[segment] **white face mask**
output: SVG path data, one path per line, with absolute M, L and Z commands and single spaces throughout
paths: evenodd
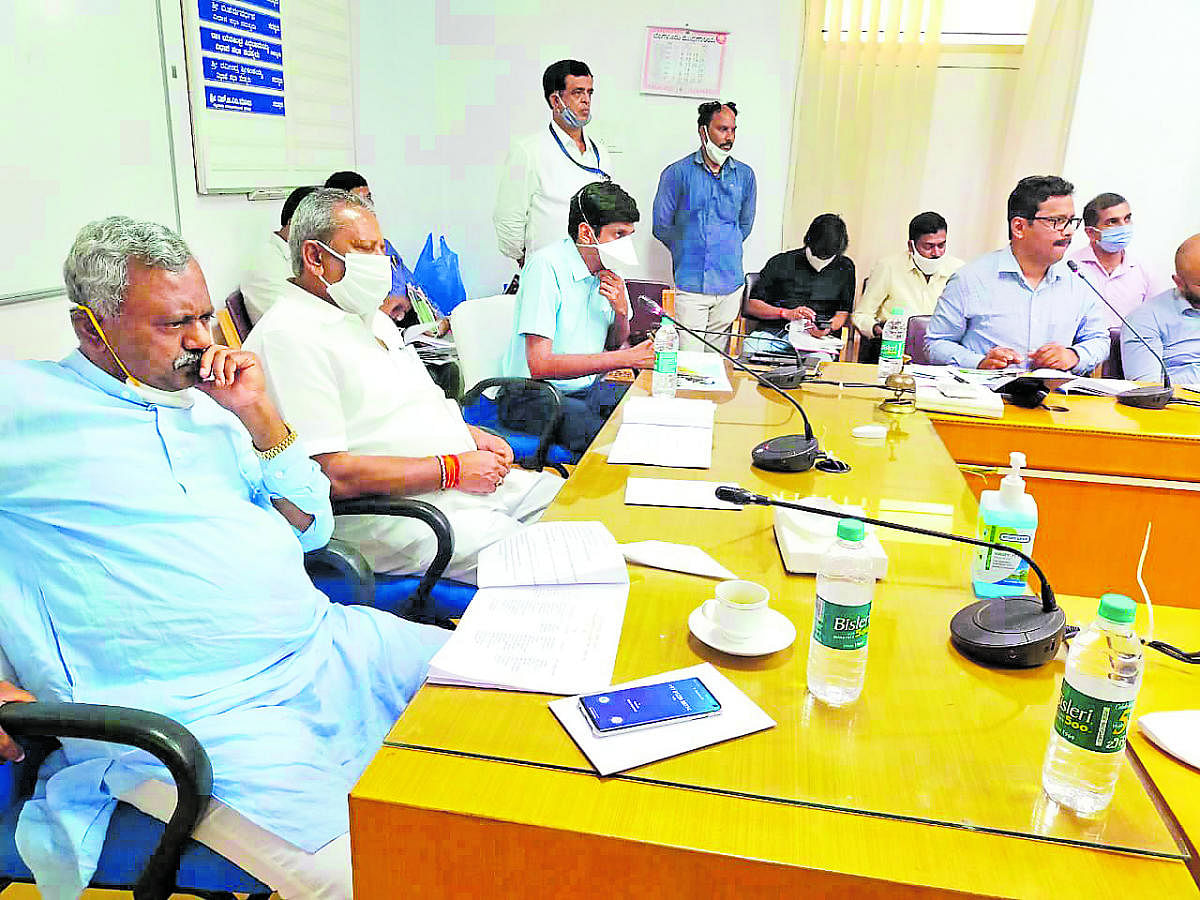
M 914 264 L 925 275 L 931 277 L 937 274 L 941 271 L 943 257 L 933 258 L 928 258 L 920 254 L 914 247 L 911 251 Z
M 704 126 L 703 133 L 703 141 L 704 149 L 709 158 L 720 167 L 731 154 L 732 147 L 728 150 L 724 149 L 713 142 L 709 135 L 708 128 Z
M 638 267 L 639 262 L 636 250 L 633 244 L 633 234 L 628 234 L 614 240 L 596 245 L 602 263 L 604 267 L 623 277 Z
M 362 317 L 370 324 L 371 319 L 391 290 L 391 262 L 386 255 L 350 252 L 343 256 L 319 241 L 314 242 L 345 263 L 345 272 L 341 280 L 331 284 L 319 275 L 331 298 L 340 308 L 348 313 Z
M 826 259 L 822 259 L 814 255 L 806 245 L 805 250 L 805 256 L 811 266 L 818 272 L 822 271 L 826 267 L 836 258 L 836 256 Z

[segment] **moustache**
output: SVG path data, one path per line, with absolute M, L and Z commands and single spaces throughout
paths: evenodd
M 178 370 L 190 368 L 198 368 L 203 356 L 203 351 L 197 350 L 185 350 L 173 361 L 173 369 Z

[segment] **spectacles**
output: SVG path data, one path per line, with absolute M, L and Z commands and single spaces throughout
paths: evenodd
M 1037 216 L 1025 217 L 1029 221 L 1040 221 L 1047 222 L 1054 229 L 1060 232 L 1067 230 L 1068 226 L 1072 229 L 1076 229 L 1083 220 L 1079 217 L 1073 217 L 1057 216 L 1053 217 Z

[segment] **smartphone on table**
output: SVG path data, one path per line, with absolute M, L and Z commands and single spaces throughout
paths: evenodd
M 720 712 L 721 704 L 699 678 L 692 677 L 673 681 L 651 684 L 582 696 L 579 701 L 580 708 L 596 736 L 604 736 L 679 721 L 709 716 Z

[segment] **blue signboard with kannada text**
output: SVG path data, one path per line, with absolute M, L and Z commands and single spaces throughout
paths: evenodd
M 278 14 L 281 9 L 281 0 L 238 0 L 242 5 L 256 7 Z
M 255 92 L 236 90 L 217 86 L 205 85 L 205 101 L 208 109 L 267 115 L 285 116 L 284 97 Z
M 281 39 L 281 22 L 279 17 L 244 8 L 223 0 L 198 0 L 199 19 L 222 26 L 232 28 L 277 40 Z
M 283 58 L 281 45 L 249 36 L 225 32 L 206 26 L 200 27 L 201 46 L 203 50 L 281 66 Z
M 204 78 L 207 81 L 236 85 L 265 88 L 278 91 L 284 91 L 284 80 L 282 71 L 258 65 L 217 58 L 202 54 Z

